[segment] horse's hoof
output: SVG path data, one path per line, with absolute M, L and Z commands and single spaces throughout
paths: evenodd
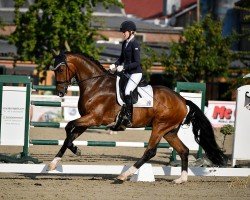
M 187 182 L 187 180 L 175 179 L 177 180 L 173 180 L 172 183 L 175 184 L 183 184 Z
M 49 171 L 51 171 L 55 170 L 58 164 L 61 160 L 61 158 L 59 157 L 55 157 L 52 162 L 49 163 L 46 170 Z
M 81 156 L 81 151 L 78 147 L 77 150 L 75 153 L 76 156 Z
M 124 182 L 124 180 L 116 179 L 115 179 L 113 183 L 114 184 L 123 184 Z
M 120 174 L 116 179 L 118 180 L 125 181 L 127 180 L 127 178 L 124 174 Z
M 187 171 L 183 170 L 185 171 L 182 171 L 181 176 L 177 179 L 176 179 L 172 182 L 175 184 L 182 184 L 186 182 L 187 182 L 188 178 L 188 174 Z
M 56 169 L 56 165 L 55 165 L 52 163 L 50 163 L 47 167 L 46 171 L 52 171 Z

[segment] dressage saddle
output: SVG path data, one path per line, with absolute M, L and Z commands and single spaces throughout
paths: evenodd
M 119 86 L 120 90 L 119 93 L 120 91 L 120 96 L 124 103 L 125 99 L 125 90 L 127 83 L 129 79 L 129 77 L 123 72 L 119 72 L 121 73 L 117 73 L 117 77 L 118 76 L 120 77 Z M 136 104 L 138 100 L 138 96 L 142 97 L 141 96 L 141 94 L 139 93 L 137 88 L 140 87 L 144 87 L 148 85 L 148 84 L 145 78 L 143 76 L 142 78 L 138 85 L 134 90 L 132 93 L 132 103 L 135 104 Z

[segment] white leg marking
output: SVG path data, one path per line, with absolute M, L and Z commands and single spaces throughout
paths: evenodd
M 188 176 L 188 175 L 187 171 L 183 170 L 185 171 L 182 171 L 180 178 L 174 180 L 173 183 L 177 184 L 181 184 L 182 183 L 187 182 Z
M 117 134 L 119 132 L 110 130 L 109 133 L 110 135 Z
M 133 175 L 138 169 L 133 166 L 132 165 L 129 169 L 117 177 L 117 179 L 124 181 L 126 180 L 128 176 Z
M 51 163 L 49 163 L 47 170 L 48 171 L 50 171 L 55 170 L 58 164 L 61 160 L 61 158 L 59 157 L 55 157 Z

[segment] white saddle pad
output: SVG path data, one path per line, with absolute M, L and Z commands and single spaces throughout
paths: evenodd
M 133 107 L 153 107 L 153 90 L 151 85 L 147 85 L 146 87 L 138 87 L 138 89 L 137 89 L 140 95 L 138 96 L 138 100 L 136 104 L 133 104 Z M 125 104 L 122 100 L 120 96 L 120 92 L 119 83 L 120 78 L 121 77 L 117 76 L 116 83 L 116 94 L 118 103 L 122 106 L 124 104 Z M 141 98 L 140 96 L 141 94 Z

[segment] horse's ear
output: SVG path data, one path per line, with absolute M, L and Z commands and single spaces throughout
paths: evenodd
M 59 55 L 59 52 L 53 49 L 52 48 L 52 53 L 53 57 L 55 57 Z
M 66 49 L 69 53 L 71 50 L 71 49 L 69 45 L 67 39 L 64 43 Z

